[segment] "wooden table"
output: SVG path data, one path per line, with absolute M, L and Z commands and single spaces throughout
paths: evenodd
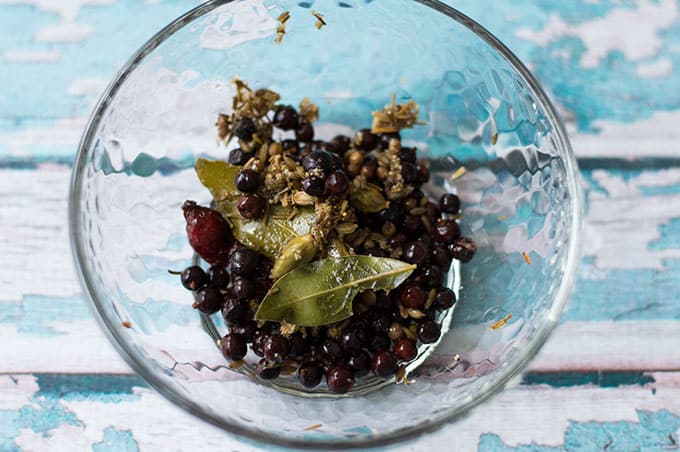
M 456 450 L 667 450 L 680 448 L 680 110 L 680 3 L 676 0 L 607 1 L 587 0 L 554 1 L 520 0 L 506 2 L 465 0 L 454 4 L 493 31 L 527 63 L 553 97 L 567 123 L 587 189 L 586 247 L 576 291 L 560 325 L 518 386 L 499 395 L 463 421 L 394 450 L 443 450 L 444 445 L 456 445 Z M 261 450 L 205 424 L 166 402 L 130 371 L 103 336 L 90 313 L 74 275 L 67 234 L 66 207 L 71 162 L 86 119 L 99 93 L 126 57 L 160 27 L 197 3 L 191 0 L 0 0 L 0 194 L 2 201 L 0 223 L 0 450 L 191 450 L 211 447 L 221 450 Z

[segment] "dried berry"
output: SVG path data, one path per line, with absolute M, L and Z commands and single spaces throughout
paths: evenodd
M 436 342 L 439 338 L 441 333 L 440 327 L 437 323 L 430 319 L 422 319 L 417 325 L 416 333 L 419 340 L 424 343 L 427 344 Z
M 186 223 L 186 230 L 189 242 L 192 247 L 203 259 L 212 264 L 222 262 L 227 258 L 229 250 L 234 241 L 234 239 L 228 224 L 219 212 L 213 209 L 199 206 L 194 201 L 186 201 L 182 207 Z
M 455 304 L 456 298 L 455 294 L 451 289 L 447 288 L 443 288 L 438 290 L 435 298 L 434 305 L 436 309 L 441 310 L 445 310 L 451 308 Z
M 231 151 L 228 157 L 228 162 L 233 165 L 238 165 L 240 166 L 245 164 L 249 160 L 253 157 L 253 153 L 247 152 L 240 148 L 236 148 Z
M 212 285 L 208 285 L 198 290 L 195 294 L 195 301 L 193 305 L 194 308 L 199 310 L 202 314 L 212 314 L 220 310 L 224 302 L 224 298 L 218 288 Z
M 234 123 L 233 130 L 234 135 L 238 138 L 244 141 L 248 142 L 253 139 L 253 135 L 257 132 L 257 128 L 254 122 L 251 118 L 247 117 L 242 117 L 237 119 Z
M 445 244 L 450 244 L 460 236 L 460 226 L 453 220 L 449 220 L 441 219 L 437 221 L 437 222 L 433 232 L 434 238 L 438 241 Z
M 298 380 L 303 387 L 308 388 L 312 388 L 316 387 L 320 383 L 323 376 L 323 369 L 314 362 L 307 362 L 300 366 L 298 370 Z
M 275 126 L 283 130 L 293 130 L 297 129 L 299 121 L 299 116 L 297 112 L 293 106 L 287 105 L 289 106 L 282 106 L 277 109 L 274 115 L 274 119 L 273 121 Z
M 336 170 L 329 175 L 326 179 L 325 184 L 327 190 L 333 195 L 339 196 L 346 192 L 349 182 L 348 178 L 344 171 L 340 170 Z
M 427 293 L 421 286 L 414 283 L 404 285 L 400 289 L 400 298 L 402 305 L 408 308 L 413 308 L 417 309 L 422 307 L 425 303 L 427 297 Z
M 337 365 L 329 370 L 326 375 L 327 384 L 330 391 L 339 394 L 348 393 L 354 384 L 354 376 L 351 370 L 346 367 L 341 365 Z
M 354 142 L 356 147 L 365 151 L 371 151 L 377 147 L 378 141 L 378 137 L 369 130 L 371 129 L 363 129 L 355 134 Z
M 394 344 L 393 351 L 396 356 L 400 359 L 407 362 L 415 359 L 417 355 L 417 351 L 416 342 L 410 339 L 406 338 L 401 338 Z
M 246 339 L 243 335 L 234 333 L 229 333 L 222 338 L 220 342 L 220 348 L 225 358 L 232 361 L 241 360 L 247 353 L 247 343 Z
M 254 193 L 259 188 L 260 184 L 260 179 L 259 175 L 256 171 L 249 169 L 245 169 L 240 172 L 236 175 L 235 182 L 236 186 L 241 192 L 248 193 Z
M 311 196 L 321 197 L 325 195 L 325 184 L 324 180 L 316 176 L 312 176 L 307 178 L 302 181 L 302 187 L 305 192 L 306 193 Z
M 202 287 L 210 280 L 202 268 L 198 266 L 190 266 L 183 270 L 180 277 L 182 285 L 187 289 L 193 291 L 198 289 Z
M 255 251 L 244 247 L 237 250 L 233 253 L 230 259 L 230 269 L 232 274 L 244 277 L 255 275 L 258 269 L 259 257 Z
M 252 194 L 248 194 L 240 197 L 237 203 L 237 207 L 240 214 L 245 218 L 250 219 L 255 219 L 263 216 L 266 205 L 266 201 L 258 195 Z
M 280 373 L 280 366 L 276 365 L 272 366 L 272 365 L 268 363 L 266 359 L 261 359 L 258 363 L 256 367 L 256 376 L 263 380 L 270 380 L 274 379 L 278 377 Z
M 398 365 L 392 353 L 386 350 L 382 350 L 375 352 L 372 359 L 371 368 L 375 375 L 381 378 L 387 378 L 392 376 L 398 371 Z
M 460 237 L 455 241 L 451 247 L 451 253 L 452 257 L 458 260 L 462 263 L 466 263 L 470 261 L 473 257 L 477 250 L 476 244 L 470 239 L 465 237 Z
M 278 362 L 284 360 L 288 354 L 289 348 L 288 340 L 282 335 L 275 334 L 266 338 L 263 343 L 263 349 L 264 357 L 270 362 Z
M 457 214 L 460 209 L 460 200 L 457 195 L 451 194 L 445 194 L 441 196 L 439 202 L 439 206 L 442 212 L 453 214 Z
M 209 268 L 207 275 L 210 279 L 210 283 L 220 288 L 226 288 L 230 282 L 230 278 L 228 273 L 223 265 L 214 265 Z
M 249 310 L 249 306 L 247 302 L 233 296 L 227 296 L 222 307 L 222 313 L 227 325 L 236 325 L 245 323 L 248 319 Z
M 301 142 L 309 142 L 313 140 L 314 136 L 314 129 L 312 125 L 308 123 L 302 123 L 297 129 L 295 133 L 297 139 Z

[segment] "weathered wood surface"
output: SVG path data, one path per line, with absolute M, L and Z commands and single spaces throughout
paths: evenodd
M 441 444 L 456 444 L 458 450 L 660 450 L 678 448 L 680 423 L 680 149 L 678 144 L 680 109 L 680 3 L 674 0 L 536 2 L 531 0 L 501 2 L 464 0 L 452 3 L 490 29 L 526 62 L 551 94 L 566 121 L 577 155 L 582 159 L 589 209 L 586 228 L 586 247 L 576 291 L 561 324 L 534 362 L 523 384 L 505 392 L 461 422 L 394 450 L 438 450 Z M 200 448 L 259 450 L 256 446 L 238 441 L 174 408 L 134 376 L 107 342 L 88 311 L 73 272 L 66 226 L 66 199 L 70 162 L 89 111 L 103 87 L 129 54 L 161 26 L 198 2 L 191 0 L 0 0 L 0 197 L 4 202 L 0 217 L 0 339 L 0 450 L 190 450 Z

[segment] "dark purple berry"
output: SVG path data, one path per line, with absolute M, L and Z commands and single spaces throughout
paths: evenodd
M 263 380 L 269 380 L 274 379 L 278 377 L 280 373 L 280 368 L 278 365 L 274 366 L 268 363 L 266 359 L 261 359 L 258 363 L 256 367 L 256 373 L 257 377 Z
M 195 300 L 193 307 L 204 314 L 212 314 L 220 310 L 225 300 L 219 289 L 212 285 L 208 285 L 195 292 Z
M 255 283 L 251 280 L 239 277 L 234 277 L 232 283 L 232 291 L 237 298 L 245 300 L 252 298 L 255 294 L 256 290 Z
M 427 344 L 436 342 L 439 338 L 441 333 L 440 326 L 434 321 L 430 319 L 424 319 L 418 322 L 416 332 L 417 336 L 421 342 Z
M 299 143 L 297 140 L 291 139 L 286 139 L 281 141 L 282 148 L 284 152 L 288 152 L 297 153 L 299 150 Z
M 429 202 L 426 206 L 426 215 L 429 220 L 430 220 L 431 224 L 435 224 L 440 215 L 440 211 L 438 205 L 434 203 Z
M 365 351 L 361 350 L 354 350 L 350 355 L 347 361 L 347 365 L 354 371 L 355 377 L 359 378 L 367 375 L 370 369 L 371 365 L 371 359 L 369 355 Z
M 450 244 L 460 236 L 460 228 L 458 224 L 453 220 L 440 219 L 437 222 L 433 232 L 433 235 L 436 240 L 445 244 Z
M 234 333 L 229 333 L 222 338 L 220 344 L 220 348 L 225 358 L 231 361 L 241 360 L 247 353 L 247 343 L 246 339 L 243 335 Z
M 458 196 L 449 193 L 442 195 L 439 201 L 439 206 L 442 212 L 452 214 L 457 214 L 460 209 L 460 200 Z
M 407 338 L 401 338 L 394 344 L 393 349 L 394 354 L 400 359 L 407 362 L 412 360 L 416 358 L 417 354 L 417 349 L 415 341 Z
M 340 345 L 334 340 L 330 339 L 326 339 L 323 343 L 321 348 L 322 352 L 328 355 L 332 359 L 336 359 L 340 357 L 342 350 Z
M 295 133 L 297 139 L 301 142 L 309 142 L 313 140 L 314 136 L 314 129 L 312 125 L 308 123 L 302 123 L 297 129 Z
M 379 135 L 378 144 L 378 146 L 380 150 L 384 150 L 388 149 L 390 141 L 394 139 L 400 140 L 401 138 L 399 133 L 397 132 L 393 132 L 395 133 L 384 133 Z
M 248 142 L 252 140 L 253 136 L 257 131 L 257 127 L 252 119 L 248 117 L 241 117 L 236 120 L 233 127 L 233 132 L 236 137 L 244 141 Z
M 242 335 L 248 342 L 252 341 L 256 334 L 257 330 L 257 324 L 254 320 L 250 320 L 240 325 L 236 325 L 232 326 L 230 331 L 233 333 Z
M 289 350 L 288 340 L 283 335 L 275 334 L 268 337 L 264 340 L 263 347 L 264 357 L 271 362 L 278 362 L 284 360 L 288 354 Z
M 417 167 L 413 164 L 408 162 L 402 162 L 401 169 L 401 174 L 403 178 L 405 183 L 412 184 L 417 181 L 418 173 Z
M 420 216 L 407 215 L 404 219 L 404 227 L 408 232 L 415 233 L 419 231 L 423 228 L 423 224 Z
M 186 201 L 182 207 L 183 212 L 186 222 L 186 231 L 189 242 L 193 249 L 205 260 L 211 264 L 219 263 L 224 261 L 228 255 L 229 250 L 234 242 L 234 239 L 228 224 L 219 212 L 213 209 L 199 206 L 194 201 Z
M 448 270 L 450 266 L 451 262 L 451 257 L 448 248 L 441 246 L 435 246 L 432 252 L 432 260 L 444 270 Z
M 214 265 L 209 268 L 208 272 L 208 276 L 212 284 L 220 288 L 224 288 L 228 286 L 230 279 L 229 275 L 224 266 L 220 265 Z
M 295 358 L 302 357 L 307 351 L 309 347 L 307 341 L 302 337 L 301 333 L 297 332 L 288 337 L 289 345 L 289 351 L 288 356 Z
M 349 392 L 354 383 L 354 376 L 350 369 L 341 365 L 336 365 L 327 372 L 326 377 L 328 387 L 330 391 L 339 394 L 343 394 Z
M 381 378 L 387 378 L 392 376 L 398 371 L 398 365 L 396 360 L 391 352 L 387 350 L 380 350 L 375 352 L 372 358 L 371 368 L 375 375 Z
M 470 261 L 473 257 L 477 250 L 476 244 L 470 239 L 466 237 L 460 237 L 455 241 L 451 247 L 451 253 L 452 257 L 458 260 L 462 263 L 466 263 Z
M 243 300 L 235 297 L 227 296 L 224 304 L 222 307 L 222 313 L 227 325 L 242 324 L 248 320 L 249 308 L 249 304 Z
M 325 195 L 325 184 L 324 180 L 316 176 L 312 176 L 307 178 L 302 181 L 302 187 L 304 191 L 308 194 L 312 196 L 321 197 Z
M 346 136 L 342 135 L 337 135 L 332 139 L 330 143 L 334 147 L 335 153 L 340 155 L 344 155 L 345 153 L 349 149 L 351 142 L 350 138 Z
M 415 164 L 417 160 L 417 152 L 415 148 L 409 147 L 402 147 L 400 153 L 400 157 L 402 161 L 403 162 L 407 162 L 413 164 Z
M 403 217 L 403 211 L 400 205 L 396 203 L 391 203 L 388 207 L 378 212 L 378 218 L 383 222 L 387 222 L 396 223 L 400 221 Z M 420 221 L 420 219 L 417 220 Z
M 427 265 L 422 271 L 420 277 L 421 281 L 429 288 L 436 288 L 441 286 L 443 281 L 443 272 L 441 268 L 437 265 Z
M 237 207 L 242 217 L 249 219 L 256 219 L 261 217 L 264 213 L 266 205 L 266 201 L 258 195 L 252 194 L 248 194 L 240 197 L 237 203 Z
M 430 251 L 428 246 L 421 240 L 417 240 L 412 242 L 405 246 L 403 256 L 406 261 L 417 265 L 421 265 L 427 262 L 429 255 Z
M 445 310 L 451 308 L 455 304 L 456 300 L 455 293 L 451 289 L 447 288 L 443 288 L 438 290 L 435 300 L 434 305 L 436 309 L 441 310 Z
M 423 164 L 417 166 L 417 181 L 419 184 L 423 184 L 428 182 L 430 178 L 430 171 L 428 166 Z
M 329 192 L 334 195 L 342 195 L 347 189 L 349 184 L 349 180 L 347 176 L 343 170 L 337 170 L 333 172 L 326 178 L 325 185 Z
M 244 277 L 254 276 L 258 271 L 259 258 L 258 254 L 254 251 L 244 247 L 239 249 L 233 253 L 230 259 L 230 269 L 232 274 Z
M 275 126 L 283 130 L 293 130 L 298 128 L 299 120 L 299 116 L 297 112 L 293 106 L 287 105 L 289 106 L 281 106 L 277 108 L 275 112 L 273 121 Z
M 371 312 L 372 316 L 371 325 L 374 332 L 379 335 L 382 334 L 386 334 L 389 328 L 390 322 L 389 316 L 385 313 L 377 311 Z
M 238 190 L 245 193 L 254 193 L 259 188 L 260 182 L 260 178 L 259 174 L 255 171 L 250 169 L 244 169 L 239 172 L 235 178 L 235 183 Z
M 405 307 L 417 309 L 422 307 L 425 303 L 427 296 L 426 291 L 419 285 L 413 283 L 402 286 L 400 290 L 400 298 L 401 302 Z
M 302 163 L 303 169 L 306 171 L 311 171 L 318 168 L 319 169 L 326 173 L 330 171 L 334 164 L 334 160 L 332 154 L 324 150 L 314 150 L 304 157 Z
M 254 336 L 252 342 L 252 349 L 255 354 L 260 357 L 264 357 L 264 342 L 268 336 L 265 332 L 259 331 Z
M 249 160 L 253 157 L 253 153 L 247 152 L 239 148 L 237 148 L 230 151 L 228 158 L 228 162 L 233 165 L 238 165 L 240 166 L 245 164 Z
M 361 341 L 360 336 L 356 329 L 346 329 L 341 336 L 340 341 L 343 350 L 348 351 L 352 350 L 359 349 L 363 346 L 363 342 Z
M 300 366 L 297 375 L 299 383 L 304 387 L 310 389 L 316 387 L 321 381 L 323 377 L 323 369 L 314 362 L 307 362 Z
M 377 147 L 378 143 L 378 137 L 369 130 L 371 129 L 362 129 L 356 133 L 354 140 L 355 146 L 360 149 L 366 151 L 371 151 Z
M 184 269 L 181 273 L 181 283 L 186 289 L 194 291 L 207 284 L 209 280 L 208 276 L 206 274 L 202 268 L 198 266 L 191 266 Z
M 371 351 L 375 351 L 379 350 L 388 349 L 391 343 L 391 341 L 388 336 L 384 335 L 375 335 L 371 340 L 368 345 L 368 347 Z

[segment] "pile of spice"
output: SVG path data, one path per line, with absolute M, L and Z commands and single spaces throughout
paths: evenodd
M 392 378 L 418 355 L 420 345 L 437 343 L 441 335 L 438 314 L 453 307 L 457 297 L 444 283 L 453 259 L 468 263 L 476 251 L 475 243 L 461 235 L 458 219 L 461 201 L 452 193 L 433 201 L 420 190 L 429 179 L 428 163 L 417 156 L 416 148 L 402 146 L 399 130 L 418 124 L 418 108 L 415 103 L 397 104 L 394 98 L 384 109 L 373 113 L 372 128 L 359 130 L 353 137 L 339 135 L 329 141 L 316 140 L 313 123 L 318 119 L 318 108 L 305 98 L 297 108 L 279 103 L 280 95 L 267 89 L 253 90 L 237 79 L 231 114 L 220 114 L 216 123 L 220 140 L 238 140 L 239 147 L 230 151 L 227 161 L 197 160 L 196 174 L 214 197 L 213 207 L 203 207 L 190 200 L 182 205 L 189 242 L 197 254 L 211 266 L 207 271 L 196 265 L 181 271 L 181 283 L 194 293 L 194 307 L 206 316 L 221 311 L 229 330 L 218 343 L 226 359 L 239 363 L 248 353 L 248 345 L 260 359 L 256 367 L 256 377 L 267 381 L 294 372 L 303 388 L 312 389 L 325 381 L 330 392 L 344 393 L 370 372 L 381 378 Z M 274 140 L 275 130 L 288 132 L 289 139 Z

